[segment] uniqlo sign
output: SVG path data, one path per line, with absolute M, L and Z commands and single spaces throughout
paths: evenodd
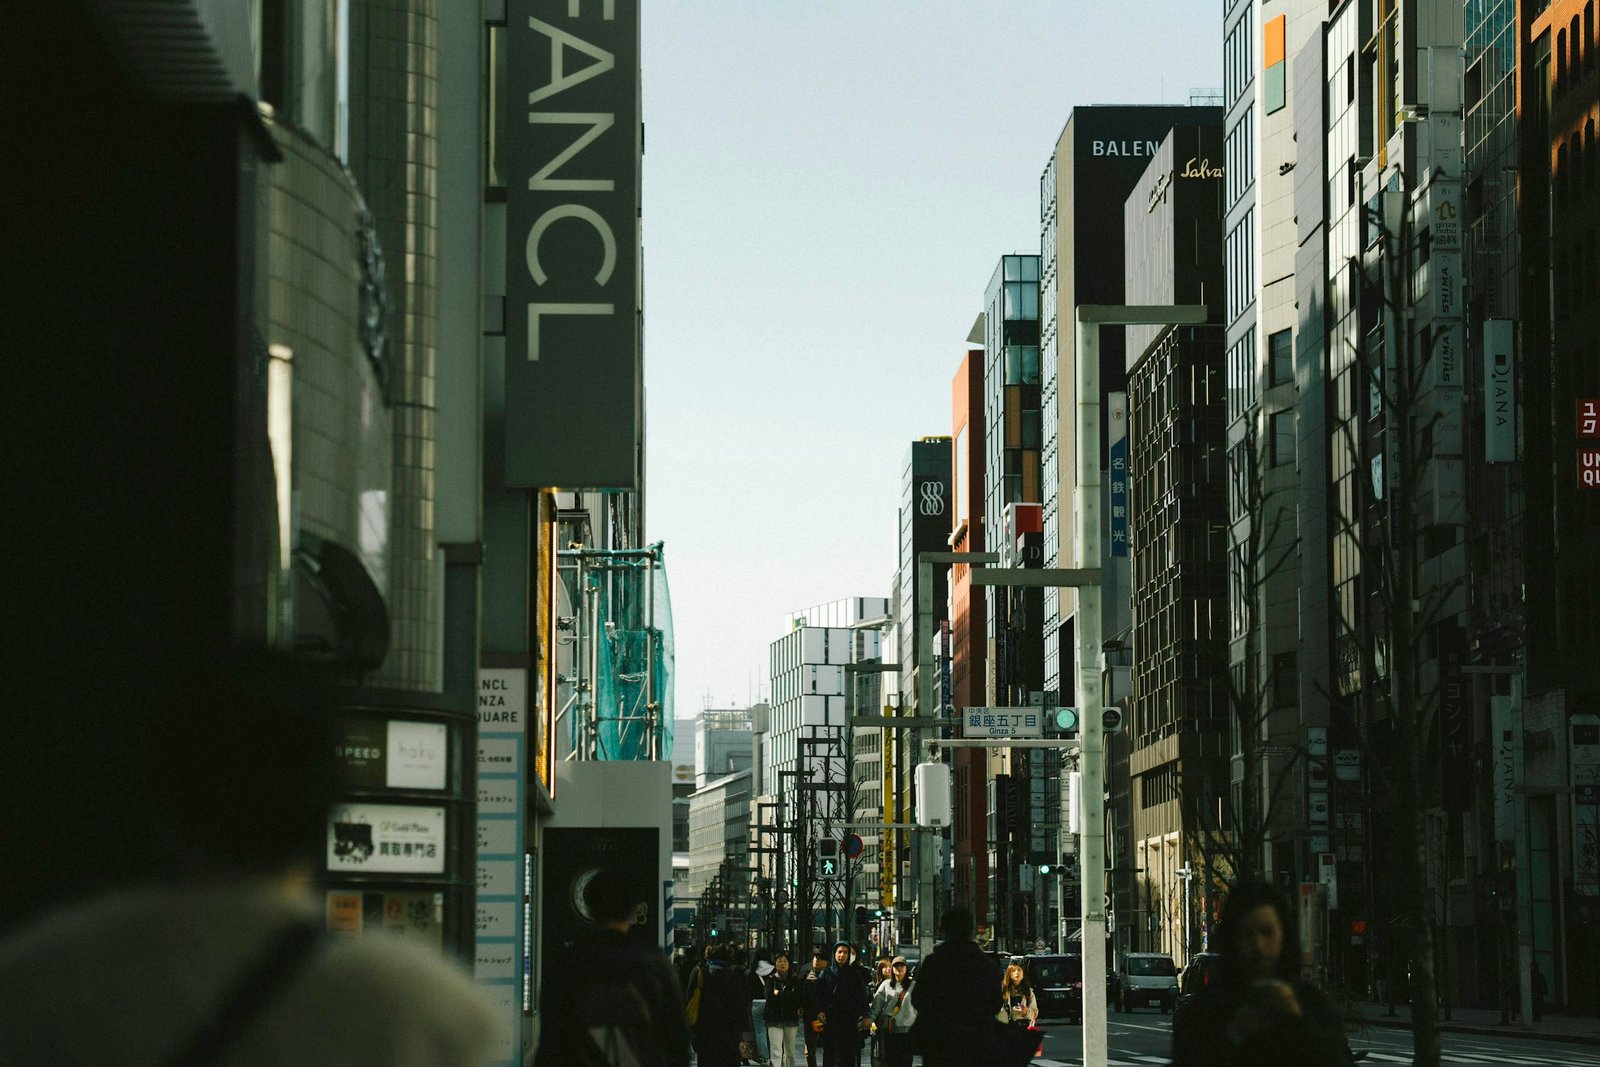
M 1577 436 L 1581 438 L 1600 438 L 1600 399 L 1595 398 L 1581 399 L 1577 402 L 1577 411 L 1576 422 Z
M 1588 398 L 1577 401 L 1576 432 L 1580 439 L 1600 439 L 1600 399 Z M 1579 488 L 1600 489 L 1600 449 L 1585 448 L 1579 450 L 1577 456 L 1576 471 Z

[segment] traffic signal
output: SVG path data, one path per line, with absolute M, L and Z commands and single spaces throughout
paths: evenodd
M 1078 728 L 1078 716 L 1077 709 L 1072 707 L 1058 707 L 1051 712 L 1050 724 L 1056 730 L 1062 733 L 1075 733 Z
M 1116 705 L 1109 705 L 1103 711 L 1102 716 L 1103 732 L 1107 735 L 1122 733 L 1124 717 L 1122 708 Z
M 842 870 L 839 842 L 835 839 L 821 838 L 815 842 L 816 877 L 825 881 L 840 878 Z

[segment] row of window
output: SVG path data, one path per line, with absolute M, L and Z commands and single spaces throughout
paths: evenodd
M 1225 250 L 1227 273 L 1227 319 L 1230 324 L 1235 321 L 1254 303 L 1256 278 L 1254 228 L 1254 207 L 1252 206 L 1240 218 L 1227 237 Z
M 1554 55 L 1556 69 L 1553 86 L 1555 96 L 1559 98 L 1571 90 L 1582 77 L 1583 73 L 1595 67 L 1595 30 L 1594 5 L 1592 1 L 1585 6 L 1582 18 L 1580 39 L 1580 18 L 1574 14 L 1568 29 L 1558 31 Z

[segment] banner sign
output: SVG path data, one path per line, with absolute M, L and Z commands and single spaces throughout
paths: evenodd
M 524 996 L 519 984 L 524 978 L 525 867 L 524 863 L 527 760 L 528 672 L 526 668 L 479 668 L 478 679 L 477 823 L 476 827 L 477 883 L 475 927 L 475 977 L 493 1004 L 502 1009 L 508 1036 L 497 1063 L 519 1064 L 521 1019 Z
M 1520 734 L 1514 717 L 1515 709 L 1513 696 L 1493 694 L 1490 698 L 1490 714 L 1493 756 L 1493 773 L 1492 784 L 1494 837 L 1497 842 L 1511 844 L 1515 837 L 1516 775 L 1516 753 L 1520 743 Z
M 506 157 L 508 161 L 505 384 L 506 487 L 637 488 L 641 423 L 639 178 L 641 149 L 638 0 L 510 0 L 507 9 Z
M 1445 810 L 1465 812 L 1470 809 L 1474 779 L 1472 771 L 1472 745 L 1468 689 L 1462 667 L 1468 653 L 1467 636 L 1461 625 L 1445 624 L 1440 627 L 1438 640 L 1439 674 L 1438 718 L 1442 760 L 1441 790 Z
M 1107 431 L 1109 439 L 1109 496 L 1110 540 L 1109 557 L 1127 557 L 1129 553 L 1128 508 L 1128 478 L 1127 397 L 1125 393 L 1110 393 L 1107 404 Z
M 1509 320 L 1486 320 L 1483 325 L 1484 371 L 1484 414 L 1485 458 L 1488 463 L 1514 462 L 1516 457 L 1515 379 L 1513 357 L 1513 323 Z
M 1581 713 L 1572 716 L 1569 722 L 1571 767 L 1573 846 L 1573 880 L 1578 892 L 1590 896 L 1600 894 L 1600 715 Z

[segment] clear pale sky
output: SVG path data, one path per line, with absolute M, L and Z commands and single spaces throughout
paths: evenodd
M 850 596 L 888 596 L 897 558 L 900 465 L 912 439 L 950 432 L 950 387 L 998 256 L 1039 250 L 1039 176 L 1073 105 L 1185 103 L 1191 88 L 1221 86 L 1221 3 L 1206 0 L 647 0 L 643 4 L 645 367 L 648 432 L 647 536 L 665 541 L 676 631 L 676 712 L 740 705 L 767 693 L 768 648 L 794 610 Z

